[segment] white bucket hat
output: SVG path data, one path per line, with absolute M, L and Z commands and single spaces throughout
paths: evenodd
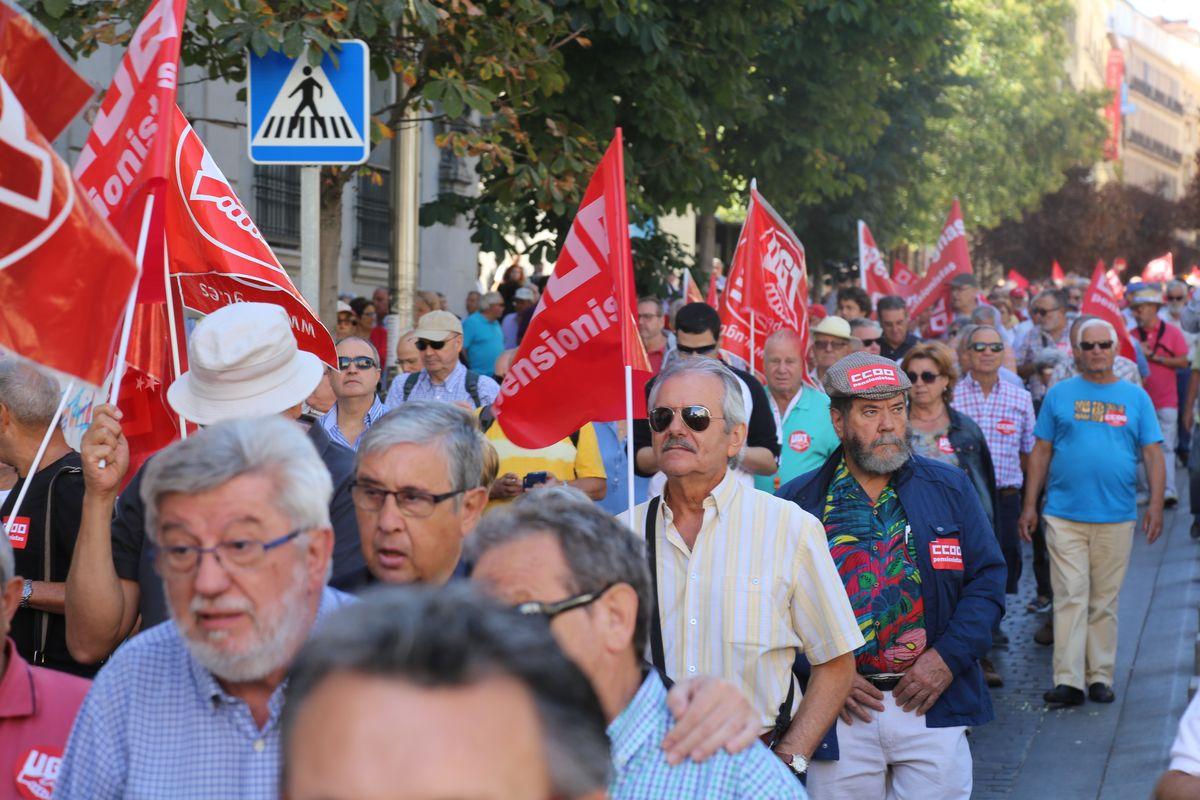
M 209 425 L 230 419 L 278 414 L 303 402 L 316 389 L 326 368 L 314 354 L 299 350 L 286 312 L 278 305 L 260 303 L 240 302 L 215 310 L 197 324 L 188 342 L 189 369 L 170 385 L 167 394 L 168 402 L 177 413 L 198 424 Z

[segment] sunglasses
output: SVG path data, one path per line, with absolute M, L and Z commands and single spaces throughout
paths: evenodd
M 837 350 L 848 346 L 849 342 L 842 339 L 836 340 L 820 340 L 814 341 L 813 345 L 814 349 L 821 350 Z
M 710 353 L 717 349 L 717 343 L 707 345 L 692 347 L 680 344 L 675 345 L 677 350 L 680 354 L 688 355 L 693 354 L 702 355 Z
M 1032 316 L 1042 316 L 1060 310 L 1061 307 L 1045 308 L 1033 307 L 1030 312 Z
M 682 421 L 687 427 L 696 432 L 706 431 L 713 419 L 725 419 L 721 417 L 713 417 L 706 407 L 699 405 L 689 405 L 679 409 Z M 648 413 L 648 423 L 653 432 L 662 433 L 670 427 L 675 416 L 676 410 L 668 407 L 656 407 Z
M 1104 350 L 1109 350 L 1113 347 L 1113 343 L 1110 339 L 1109 341 L 1089 342 L 1080 342 L 1079 346 L 1081 350 L 1090 352 L 1097 348 Z
M 882 338 L 877 338 L 865 339 L 859 339 L 864 347 L 869 347 L 880 344 Z
M 934 383 L 942 375 L 929 371 L 924 371 L 918 374 L 910 371 L 906 371 L 906 375 L 912 383 L 922 382 L 928 384 Z
M 353 366 L 359 370 L 368 370 L 377 368 L 377 364 L 375 360 L 366 356 L 352 357 L 340 356 L 338 360 L 339 371 L 344 371 Z
M 1167 299 L 1171 302 L 1182 302 L 1187 299 L 1186 295 L 1168 295 Z
M 1003 352 L 1005 345 L 1002 343 L 973 343 L 969 345 L 969 349 L 975 352 L 983 352 L 989 350 L 994 353 L 998 353 Z
M 516 612 L 524 616 L 539 616 L 549 621 L 561 614 L 571 610 L 589 605 L 597 600 L 615 584 L 610 584 L 602 589 L 577 595 L 555 603 L 547 603 L 535 601 L 529 601 L 518 604 L 515 608 Z
M 447 342 L 446 340 L 440 341 L 432 341 L 421 339 L 417 339 L 415 345 L 418 350 L 422 352 L 428 349 L 439 350 L 443 349 Z

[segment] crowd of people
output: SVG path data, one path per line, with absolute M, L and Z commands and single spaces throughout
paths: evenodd
M 201 429 L 132 468 L 122 410 L 98 406 L 77 453 L 58 430 L 37 456 L 60 399 L 57 383 L 18 360 L 0 360 L 0 461 L 14 470 L 0 516 L 13 517 L 0 557 L 0 797 L 355 798 L 969 798 L 973 786 L 969 731 L 993 719 L 994 647 L 1053 647 L 1044 701 L 1054 708 L 1113 702 L 1118 599 L 1137 523 L 1152 545 L 1185 483 L 1200 479 L 1195 407 L 1200 388 L 1200 301 L 1182 281 L 1127 286 L 1125 331 L 1080 309 L 1084 286 L 983 289 L 971 274 L 951 283 L 952 322 L 936 337 L 899 297 L 870 298 L 851 278 L 813 298 L 808 337 L 783 328 L 766 337 L 758 370 L 725 352 L 716 308 L 652 295 L 636 300 L 637 329 L 652 366 L 644 420 L 591 422 L 550 446 L 530 450 L 510 440 L 492 408 L 545 288 L 514 264 L 494 291 L 470 293 L 460 318 L 436 292 L 417 293 L 413 328 L 386 344 L 387 290 L 338 303 L 335 370 L 299 347 L 281 307 L 243 302 L 214 311 L 190 330 L 187 371 L 167 390 L 170 408 Z M 1157 794 L 1164 799 L 1200 796 L 1200 703 L 1190 705 Z M 1035 645 L 1008 639 L 1005 613 L 1042 614 Z M 1024 608 L 1015 603 L 1029 546 L 1036 598 Z M 1191 488 L 1192 538 L 1200 538 L 1200 488 Z M 635 476 L 629 509 L 629 440 Z

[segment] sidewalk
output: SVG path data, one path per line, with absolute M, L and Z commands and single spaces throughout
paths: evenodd
M 1186 495 L 1175 510 L 1166 512 L 1163 537 L 1150 547 L 1139 529 L 1135 536 L 1130 565 L 1120 596 L 1118 653 L 1114 688 L 1118 699 L 1110 706 L 1088 703 L 1073 709 L 1048 710 L 1040 697 L 1051 685 L 1051 647 L 1039 646 L 1031 640 L 1042 619 L 1024 610 L 1033 595 L 1032 569 L 1027 556 L 1021 594 L 1009 599 L 1008 615 L 1003 625 L 1011 640 L 1007 648 L 996 651 L 994 661 L 1006 680 L 1005 688 L 991 690 L 997 719 L 973 731 L 970 738 L 974 758 L 975 787 L 973 798 L 984 800 L 1147 798 L 1166 764 L 1179 719 L 1186 705 L 1193 666 L 1200 602 L 1200 543 L 1189 539 L 1190 517 Z

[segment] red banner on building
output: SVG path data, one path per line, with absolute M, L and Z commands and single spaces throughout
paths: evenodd
M 1101 261 L 1095 267 L 1091 281 L 1085 293 L 1080 309 L 1080 313 L 1093 315 L 1110 323 L 1116 331 L 1121 355 L 1132 360 L 1135 359 L 1135 352 L 1127 330 L 1125 321 L 1121 313 L 1118 299 L 1110 287 Z
M 549 281 L 493 407 L 508 439 L 525 448 L 540 448 L 555 443 L 591 421 L 611 421 L 625 418 L 624 366 L 632 366 L 634 377 L 632 395 L 635 417 L 646 417 L 644 385 L 651 375 L 648 360 L 637 333 L 625 194 L 621 133 L 619 129 L 589 183 Z
M 1109 50 L 1107 59 L 1105 85 L 1112 93 L 1112 98 L 1105 108 L 1105 116 L 1109 126 L 1109 135 L 1104 146 L 1104 156 L 1106 160 L 1114 161 L 1118 159 L 1120 154 L 1122 114 L 1122 86 L 1124 75 L 1124 57 L 1121 51 L 1115 47 Z
M 0 0 L 0 73 L 43 137 L 52 143 L 91 99 L 95 89 L 76 72 L 72 62 L 49 33 L 18 6 L 8 0 Z

